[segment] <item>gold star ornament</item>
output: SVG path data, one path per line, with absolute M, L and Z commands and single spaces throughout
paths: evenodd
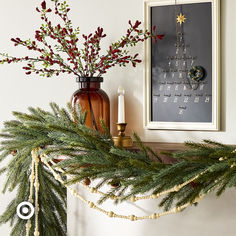
M 180 15 L 177 16 L 177 24 L 178 22 L 181 26 L 183 22 L 184 23 L 186 22 L 184 21 L 188 18 L 185 18 L 185 14 L 184 16 L 181 12 Z

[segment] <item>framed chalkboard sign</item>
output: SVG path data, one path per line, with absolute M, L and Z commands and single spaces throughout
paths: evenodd
M 219 13 L 220 9 L 220 0 L 147 0 L 145 3 L 145 25 L 146 29 L 151 30 L 156 27 L 159 34 L 163 34 L 164 38 L 156 43 L 151 40 L 146 42 L 145 49 L 145 103 L 144 107 L 145 117 L 145 126 L 149 129 L 201 130 L 219 130 L 219 101 L 220 97 L 219 92 L 220 61 L 219 57 L 220 49 L 219 43 L 220 29 L 220 17 Z

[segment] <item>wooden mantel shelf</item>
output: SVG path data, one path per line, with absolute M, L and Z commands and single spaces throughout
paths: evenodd
M 163 150 L 168 151 L 173 151 L 184 150 L 186 149 L 186 145 L 185 147 L 184 143 L 175 143 L 159 142 L 145 142 L 144 144 L 147 146 L 151 147 L 152 149 L 158 151 L 158 150 L 165 151 Z
M 187 147 L 183 144 L 185 143 L 176 143 L 158 142 L 144 142 L 145 146 L 148 146 L 154 150 L 162 160 L 166 163 L 173 163 L 174 159 L 172 157 L 168 157 L 165 155 L 161 154 L 161 152 L 165 151 L 169 152 L 173 152 L 180 151 L 187 149 Z M 135 148 L 135 143 L 134 146 Z

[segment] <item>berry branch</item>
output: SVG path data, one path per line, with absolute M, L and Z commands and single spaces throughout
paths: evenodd
M 54 75 L 58 76 L 61 73 L 73 74 L 77 76 L 84 77 L 102 76 L 103 74 L 107 73 L 108 69 L 117 65 L 121 66 L 125 66 L 130 63 L 135 67 L 141 60 L 137 58 L 139 54 L 131 55 L 127 49 L 127 47 L 134 47 L 138 42 L 143 42 L 151 37 L 155 43 L 158 39 L 162 40 L 163 36 L 156 33 L 155 27 L 153 27 L 152 32 L 140 29 L 141 22 L 137 21 L 133 24 L 130 20 L 126 35 L 122 36 L 120 40 L 110 45 L 105 55 L 101 54 L 101 48 L 100 44 L 102 39 L 107 36 L 103 32 L 103 28 L 99 27 L 94 32 L 87 35 L 82 34 L 82 39 L 85 41 L 80 44 L 79 36 L 80 32 L 79 27 L 73 28 L 72 23 L 68 15 L 70 9 L 66 1 L 61 2 L 60 0 L 51 0 L 54 4 L 54 12 L 51 8 L 47 7 L 46 1 L 42 2 L 40 7 L 36 7 L 36 11 L 40 14 L 43 23 L 40 28 L 35 31 L 35 40 L 23 40 L 18 37 L 10 39 L 14 42 L 15 46 L 22 46 L 40 55 L 33 57 L 28 56 L 20 57 L 9 56 L 7 53 L 0 53 L 1 58 L 0 60 L 0 64 L 9 63 L 27 62 L 27 65 L 22 67 L 27 75 L 34 73 L 38 74 L 42 76 L 50 77 Z M 59 22 L 56 26 L 50 21 L 49 16 L 53 13 L 59 17 Z

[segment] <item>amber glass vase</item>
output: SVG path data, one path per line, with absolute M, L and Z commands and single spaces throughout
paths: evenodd
M 73 94 L 71 102 L 72 102 L 72 106 L 75 107 L 75 105 L 79 103 L 82 108 L 83 111 L 87 111 L 87 115 L 85 125 L 89 127 L 93 128 L 99 131 L 100 132 L 104 131 L 103 130 L 100 124 L 100 119 L 103 119 L 107 127 L 110 128 L 110 102 L 107 94 L 100 88 L 101 82 L 103 82 L 103 78 L 101 77 L 80 77 L 76 79 L 79 84 L 79 89 Z

